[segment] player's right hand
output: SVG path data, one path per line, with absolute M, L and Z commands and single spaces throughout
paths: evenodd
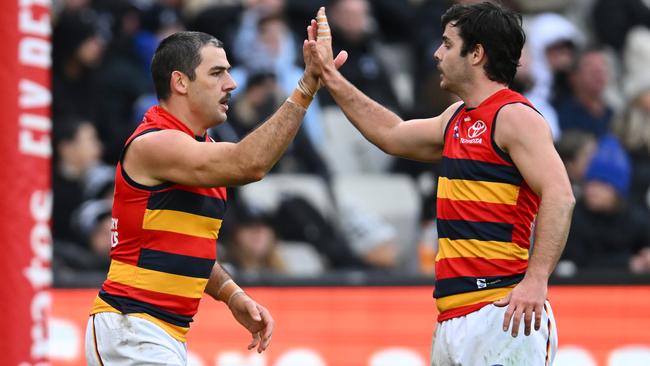
M 274 321 L 269 311 L 264 307 L 258 304 L 246 294 L 243 292 L 234 296 L 229 305 L 231 311 L 236 320 L 246 328 L 251 333 L 252 337 L 251 343 L 247 346 L 249 350 L 257 348 L 258 353 L 265 351 L 268 347 L 270 343 L 274 327 Z

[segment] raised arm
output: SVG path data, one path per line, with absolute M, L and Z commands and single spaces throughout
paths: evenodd
M 280 158 L 296 134 L 306 111 L 318 87 L 318 78 L 313 70 L 311 59 L 305 42 L 303 49 L 306 66 L 305 73 L 294 92 L 268 120 L 238 143 L 202 143 L 179 131 L 167 130 L 148 133 L 135 139 L 127 151 L 123 162 L 125 171 L 138 183 L 151 186 L 166 182 L 171 182 L 193 186 L 228 186 L 244 184 L 261 179 Z M 216 77 L 230 77 L 225 67 Z
M 510 317 L 514 316 L 511 334 L 516 337 L 522 315 L 524 316 L 526 336 L 530 333 L 532 313 L 535 312 L 535 330 L 539 329 L 543 305 L 547 295 L 547 283 L 563 251 L 568 235 L 572 213 L 575 201 L 566 171 L 560 158 L 553 145 L 550 129 L 542 117 L 532 109 L 522 104 L 512 104 L 504 107 L 498 114 L 495 135 L 495 140 L 510 156 L 531 189 L 540 196 L 541 201 L 537 218 L 533 248 L 525 277 L 513 290 L 509 296 L 496 304 L 503 306 L 508 305 L 504 322 L 504 331 L 509 327 Z
M 201 143 L 188 135 L 176 130 L 164 130 L 146 134 L 133 141 L 125 156 L 124 167 L 128 174 L 139 183 L 147 185 L 155 185 L 164 182 L 173 182 L 186 185 L 207 187 L 240 185 L 261 179 L 279 159 L 295 136 L 305 112 L 304 108 L 287 100 L 268 120 L 238 143 L 219 142 L 215 143 Z
M 312 21 L 308 29 L 310 51 L 321 80 L 345 115 L 364 136 L 368 140 L 386 153 L 414 160 L 433 161 L 438 159 L 442 145 L 444 128 L 449 119 L 460 103 L 452 106 L 439 116 L 427 119 L 404 121 L 394 113 L 369 98 L 343 77 L 336 67 L 336 61 L 341 58 L 343 53 L 333 58 L 331 39 L 324 8 L 318 10 L 317 19 Z

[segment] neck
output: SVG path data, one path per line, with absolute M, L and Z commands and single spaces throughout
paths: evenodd
M 160 102 L 160 106 L 184 124 L 192 131 L 195 136 L 202 136 L 206 133 L 207 129 L 201 125 L 195 122 L 197 119 L 190 110 L 187 103 L 181 103 L 177 101 L 173 100 L 173 98 L 168 98 L 170 99 L 163 101 L 162 99 Z
M 464 102 L 467 108 L 474 108 L 481 104 L 486 99 L 498 91 L 508 88 L 503 84 L 489 80 L 488 80 L 477 83 L 473 83 L 462 88 L 456 93 Z

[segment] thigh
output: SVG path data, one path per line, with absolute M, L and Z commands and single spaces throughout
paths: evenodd
M 493 305 L 486 306 L 480 310 L 467 316 L 465 335 L 467 339 L 463 348 L 464 350 L 460 356 L 460 363 L 464 366 L 543 366 L 550 365 L 554 356 L 557 345 L 557 339 L 554 320 L 548 301 L 542 314 L 542 324 L 538 331 L 532 330 L 529 336 L 524 336 L 524 325 L 522 320 L 517 338 L 511 336 L 511 330 L 505 333 L 502 329 L 503 318 L 506 308 L 500 308 Z
M 106 312 L 96 314 L 89 319 L 86 334 L 86 358 L 89 365 L 119 366 L 152 365 L 186 365 L 186 355 L 185 344 L 174 339 L 162 329 L 153 323 L 143 319 L 126 315 Z

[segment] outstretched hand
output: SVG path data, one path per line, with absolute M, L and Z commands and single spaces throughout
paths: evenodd
M 251 343 L 247 346 L 249 350 L 257 348 L 258 353 L 265 351 L 268 347 L 270 343 L 274 327 L 274 321 L 267 309 L 258 304 L 243 292 L 234 296 L 230 302 L 229 307 L 235 319 L 247 329 L 251 333 L 252 337 Z
M 346 51 L 341 51 L 334 59 L 333 54 L 331 33 L 324 6 L 317 11 L 316 19 L 312 19 L 307 29 L 307 38 L 303 44 L 303 54 L 306 66 L 305 73 L 320 79 L 326 71 L 339 68 L 346 62 L 348 55 Z

